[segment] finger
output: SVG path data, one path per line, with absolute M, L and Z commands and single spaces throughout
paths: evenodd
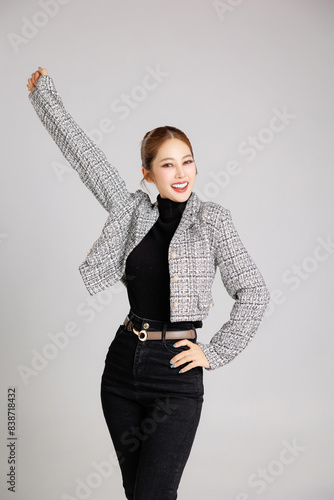
M 193 363 L 189 363 L 187 366 L 183 367 L 179 371 L 180 374 L 184 373 L 192 369 L 197 366 Z
M 179 354 L 172 359 L 174 360 L 171 360 L 171 366 L 174 365 L 173 367 L 177 367 L 181 365 L 190 361 L 195 361 L 196 358 L 195 358 L 194 354 L 189 351 L 184 351 L 184 352 Z
M 171 361 L 173 360 L 177 361 L 183 358 L 185 354 L 189 352 L 189 349 L 185 350 L 187 351 L 183 350 L 175 355 L 171 360 Z
M 38 71 L 37 71 L 33 73 L 32 76 L 32 80 L 35 85 L 40 75 Z
M 185 339 L 183 340 L 178 342 L 178 344 L 174 344 L 175 347 L 179 347 L 183 345 L 189 346 L 187 350 L 183 350 L 179 353 L 174 356 L 170 361 L 174 360 L 178 360 L 182 359 L 186 356 L 192 356 L 193 358 L 201 352 L 200 347 L 195 344 Z
M 31 77 L 34 84 L 36 83 L 40 75 L 38 71 L 34 71 L 36 72 L 32 73 Z
M 174 344 L 174 347 L 179 347 L 185 345 L 194 344 L 187 339 L 183 339 L 181 340 L 180 340 Z

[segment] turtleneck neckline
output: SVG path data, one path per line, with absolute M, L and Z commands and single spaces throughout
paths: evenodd
M 169 222 L 174 220 L 181 219 L 184 210 L 186 205 L 189 198 L 183 202 L 179 202 L 172 200 L 168 198 L 162 198 L 159 193 L 157 197 L 159 213 L 160 217 L 163 222 Z

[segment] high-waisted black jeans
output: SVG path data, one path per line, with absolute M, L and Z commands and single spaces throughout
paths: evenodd
M 195 367 L 183 373 L 179 373 L 180 369 L 188 365 L 188 362 L 176 368 L 170 368 L 170 359 L 183 350 L 189 350 L 188 346 L 172 347 L 178 339 L 165 339 L 165 330 L 195 328 L 196 339 L 188 339 L 196 344 L 197 332 L 193 322 L 176 323 L 163 323 L 163 339 L 140 341 L 135 333 L 127 330 L 124 324 L 120 325 L 108 350 L 101 382 L 101 396 L 103 411 L 118 459 L 121 470 L 125 495 L 128 500 L 176 500 L 180 480 L 191 450 L 199 422 L 204 398 L 203 367 Z M 129 317 L 135 324 L 135 328 L 140 330 L 146 320 L 151 326 L 148 330 L 155 330 L 153 320 L 138 317 L 130 310 Z

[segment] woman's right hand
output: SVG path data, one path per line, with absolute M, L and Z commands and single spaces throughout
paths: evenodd
M 30 92 L 32 92 L 33 91 L 38 80 L 41 75 L 48 75 L 48 71 L 44 68 L 39 68 L 38 70 L 31 74 L 31 78 L 28 79 L 27 87 Z

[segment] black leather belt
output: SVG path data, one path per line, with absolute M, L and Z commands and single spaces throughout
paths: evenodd
M 141 341 L 152 340 L 162 340 L 162 331 L 146 331 L 151 326 L 147 322 L 143 324 L 143 328 L 140 331 L 135 329 L 133 322 L 129 319 L 128 314 L 124 321 L 124 325 L 126 326 L 128 331 L 131 331 L 136 334 Z M 196 338 L 196 333 L 194 329 L 190 329 L 188 330 L 167 330 L 165 333 L 165 339 L 192 339 Z

